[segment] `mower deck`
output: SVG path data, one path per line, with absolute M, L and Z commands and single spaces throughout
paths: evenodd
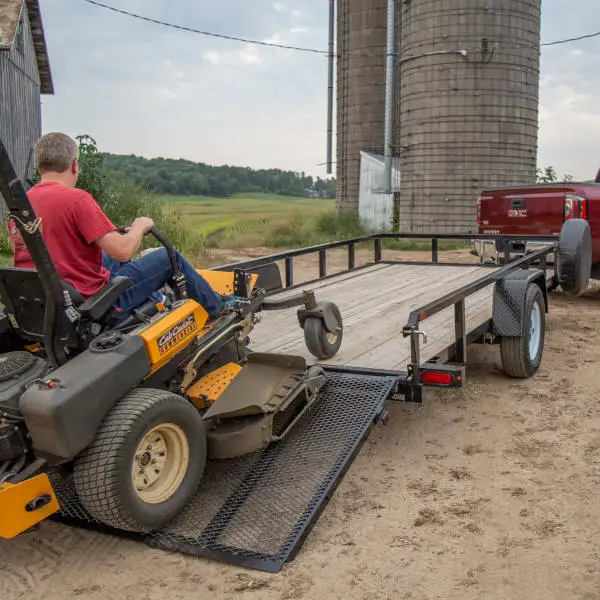
M 187 508 L 168 526 L 150 535 L 134 535 L 105 527 L 94 521 L 85 511 L 78 500 L 69 481 L 57 485 L 57 479 L 52 479 L 63 510 L 52 518 L 64 523 L 137 539 L 152 546 L 270 572 L 277 572 L 295 553 L 325 505 L 344 471 L 349 467 L 371 427 L 383 413 L 385 402 L 392 392 L 396 378 L 388 377 L 331 373 L 314 406 L 300 420 L 286 438 L 264 450 L 243 458 L 209 462 L 201 487 Z

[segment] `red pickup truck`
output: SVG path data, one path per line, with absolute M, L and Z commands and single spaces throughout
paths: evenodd
M 600 170 L 594 183 L 563 183 L 539 184 L 521 187 L 488 188 L 481 192 L 477 207 L 477 216 L 480 235 L 490 235 L 491 240 L 497 236 L 513 235 L 522 236 L 559 236 L 564 223 L 572 219 L 587 221 L 591 235 L 592 257 L 591 275 L 597 278 L 600 274 Z M 508 250 L 512 253 L 520 254 L 525 253 L 535 242 L 512 242 L 496 241 L 496 251 L 501 252 Z

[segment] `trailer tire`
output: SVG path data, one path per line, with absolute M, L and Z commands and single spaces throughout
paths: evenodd
M 592 241 L 590 227 L 587 221 L 583 219 L 570 219 L 563 224 L 560 232 L 557 255 L 557 276 L 560 286 L 565 294 L 569 296 L 579 296 L 587 290 L 591 276 L 592 258 Z
M 207 444 L 204 423 L 199 413 L 188 400 L 176 394 L 158 389 L 140 388 L 130 392 L 115 404 L 102 423 L 92 443 L 75 460 L 73 477 L 76 491 L 82 504 L 93 517 L 102 523 L 122 530 L 148 532 L 156 529 L 181 511 L 199 486 L 206 462 Z M 133 467 L 137 459 L 141 470 Z
M 328 312 L 328 315 L 334 319 L 337 327 L 337 332 L 329 332 L 322 318 L 314 317 L 309 317 L 304 320 L 304 334 L 306 346 L 312 355 L 319 359 L 328 359 L 333 357 L 338 351 L 341 345 L 343 336 L 343 326 L 342 317 L 338 307 L 333 302 L 321 302 L 322 309 Z
M 528 286 L 525 301 L 524 311 L 522 319 L 521 335 L 514 337 L 501 337 L 501 357 L 504 370 L 507 375 L 517 378 L 529 378 L 535 375 L 540 366 L 543 353 L 545 333 L 545 304 L 543 292 L 537 284 L 533 283 Z

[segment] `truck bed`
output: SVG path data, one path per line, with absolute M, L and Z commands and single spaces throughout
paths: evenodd
M 412 310 L 490 274 L 490 267 L 471 265 L 460 266 L 389 263 L 379 263 L 319 281 L 306 287 L 314 290 L 318 300 L 329 300 L 335 302 L 341 311 L 344 324 L 344 337 L 338 355 L 320 363 L 351 367 L 395 371 L 404 371 L 411 360 L 410 339 L 402 337 L 402 330 Z M 305 357 L 311 362 L 315 360 L 306 348 L 302 331 L 299 326 L 295 307 L 285 310 L 262 313 L 262 320 L 252 332 L 250 347 L 253 351 L 297 354 Z M 437 356 L 454 343 L 455 336 L 454 308 L 450 307 L 420 324 L 420 329 L 427 334 L 427 343 L 421 342 L 421 360 L 425 361 Z M 467 331 L 472 331 L 492 317 L 493 284 L 466 298 L 466 317 Z M 288 295 L 297 293 L 297 289 L 274 294 L 273 299 L 283 299 Z

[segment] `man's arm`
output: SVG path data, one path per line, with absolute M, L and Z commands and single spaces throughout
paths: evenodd
M 127 233 L 123 235 L 118 232 L 116 227 L 105 214 L 92 196 L 86 192 L 82 192 L 74 209 L 74 214 L 79 231 L 88 244 L 95 244 L 103 250 L 113 259 L 120 262 L 128 262 L 139 248 L 143 237 L 154 225 L 152 219 L 144 217 L 136 219 Z
M 143 237 L 151 230 L 154 224 L 151 218 L 141 217 L 135 220 L 127 232 L 122 234 L 117 231 L 113 231 L 109 232 L 95 240 L 95 244 L 103 250 L 109 256 L 113 259 L 119 262 L 128 262 L 138 250 L 141 244 Z

